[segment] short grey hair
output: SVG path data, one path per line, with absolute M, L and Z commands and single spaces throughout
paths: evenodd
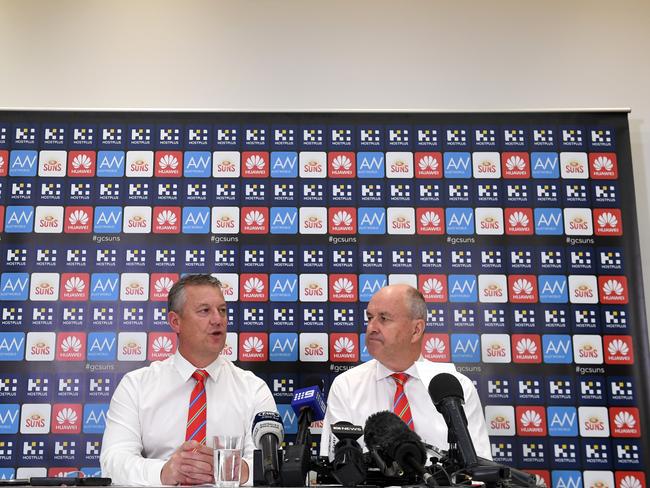
M 426 322 L 428 311 L 426 303 L 424 297 L 421 292 L 417 289 L 413 287 L 408 287 L 406 292 L 407 306 L 409 308 L 411 317 L 414 321 L 420 319 Z
M 172 311 L 179 313 L 183 308 L 185 301 L 185 286 L 211 286 L 221 290 L 222 284 L 217 278 L 209 274 L 190 274 L 184 276 L 172 286 L 168 294 L 167 300 L 168 304 L 168 311 Z

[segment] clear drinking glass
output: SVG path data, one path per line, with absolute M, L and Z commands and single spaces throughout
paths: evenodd
M 214 455 L 214 470 L 215 486 L 219 488 L 238 488 L 240 484 L 242 456 L 243 442 L 243 436 L 231 435 L 218 435 L 213 437 Z

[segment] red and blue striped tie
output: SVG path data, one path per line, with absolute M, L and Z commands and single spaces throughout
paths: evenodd
M 188 418 L 186 430 L 186 440 L 195 440 L 204 445 L 206 444 L 206 436 L 207 408 L 206 400 L 205 381 L 209 374 L 204 370 L 197 370 L 191 375 L 197 382 L 191 394 L 188 414 Z
M 405 373 L 394 373 L 390 376 L 395 380 L 396 385 L 396 389 L 393 404 L 393 412 L 403 420 L 411 430 L 414 430 L 414 426 L 410 406 L 404 390 L 404 384 L 409 380 L 409 375 Z

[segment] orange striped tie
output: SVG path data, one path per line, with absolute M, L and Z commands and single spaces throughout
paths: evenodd
M 206 400 L 205 381 L 209 374 L 204 370 L 197 370 L 191 375 L 197 382 L 193 389 L 190 397 L 190 401 L 186 431 L 186 440 L 195 440 L 204 445 L 206 444 L 206 438 L 207 408 Z
M 395 380 L 396 388 L 393 405 L 393 412 L 403 420 L 411 430 L 414 430 L 414 426 L 410 406 L 404 390 L 404 384 L 409 380 L 409 375 L 405 373 L 394 373 L 390 376 Z

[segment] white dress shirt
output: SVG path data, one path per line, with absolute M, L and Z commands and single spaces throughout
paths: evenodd
M 131 485 L 161 485 L 160 475 L 164 464 L 185 440 L 190 395 L 197 381 L 190 377 L 197 368 L 177 353 L 163 361 L 153 363 L 149 366 L 127 373 L 114 392 L 107 415 L 100 459 L 103 476 L 111 477 L 114 484 Z M 252 483 L 252 454 L 254 447 L 251 432 L 253 419 L 256 413 L 268 410 L 277 411 L 273 397 L 266 383 L 251 372 L 240 369 L 224 358 L 220 357 L 204 369 L 211 375 L 205 382 L 207 405 L 207 447 L 213 447 L 212 438 L 218 434 L 245 435 L 244 456 L 250 469 L 248 485 Z
M 465 399 L 464 408 L 468 422 L 468 429 L 478 456 L 492 460 L 489 437 L 479 397 L 471 380 L 457 371 L 452 363 L 435 363 L 421 358 L 405 371 L 410 377 L 404 386 L 405 393 L 408 399 L 416 432 L 424 442 L 444 450 L 448 449 L 446 424 L 442 416 L 436 409 L 428 393 L 428 386 L 432 378 L 441 372 L 450 373 L 457 377 L 461 384 Z M 320 454 L 332 457 L 334 445 L 330 445 L 331 434 L 330 425 L 340 421 L 345 421 L 364 427 L 368 417 L 374 413 L 385 410 L 392 411 L 393 402 L 396 386 L 394 379 L 389 376 L 394 373 L 374 359 L 342 373 L 333 380 L 327 399 L 327 409 L 322 431 Z M 358 441 L 364 449 L 363 437 Z

